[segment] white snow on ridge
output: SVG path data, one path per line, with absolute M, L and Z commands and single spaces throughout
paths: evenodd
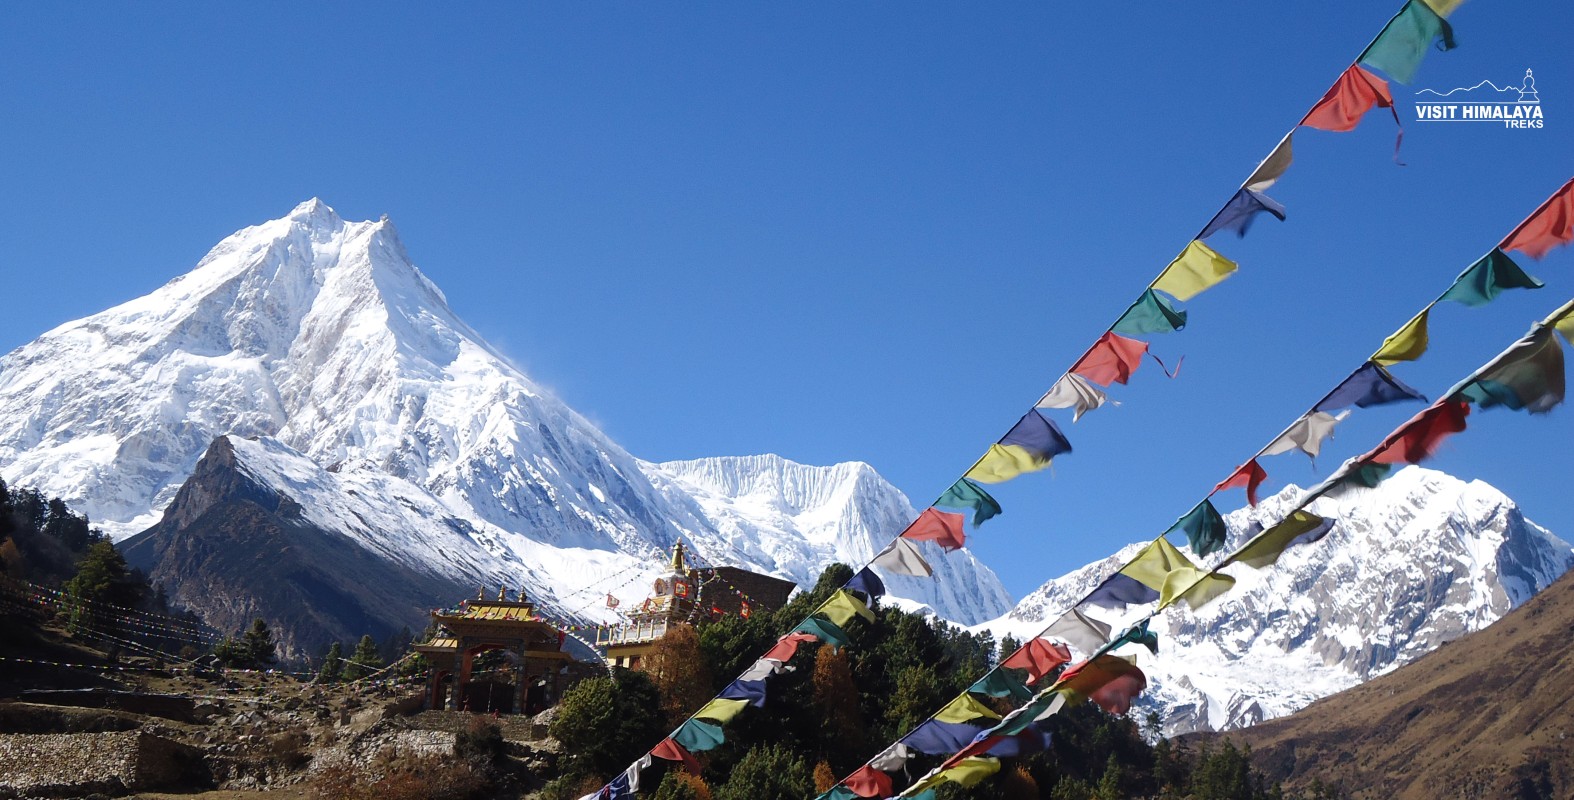
M 57 328 L 0 358 L 0 475 L 65 499 L 118 540 L 153 525 L 214 438 L 228 434 L 247 468 L 291 493 L 326 529 L 340 531 L 374 552 L 439 575 L 489 581 L 517 575 L 533 594 L 605 616 L 605 592 L 641 600 L 664 550 L 685 535 L 707 559 L 811 582 L 830 558 L 862 562 L 905 526 L 913 513 L 905 498 L 864 464 L 808 467 L 772 456 L 651 464 L 636 459 L 506 361 L 450 310 L 441 292 L 413 266 L 390 221 L 347 222 L 315 198 L 278 220 L 240 230 L 220 243 L 191 271 L 143 297 Z M 994 574 L 966 553 L 936 554 L 937 581 L 891 581 L 892 591 L 951 619 L 973 623 L 1003 613 L 1010 601 Z

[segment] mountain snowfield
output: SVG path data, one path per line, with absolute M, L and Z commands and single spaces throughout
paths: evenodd
M 1408 467 L 1373 489 L 1315 501 L 1311 510 L 1338 523 L 1320 542 L 1289 549 L 1274 566 L 1259 570 L 1236 564 L 1226 571 L 1239 580 L 1233 589 L 1197 612 L 1171 608 L 1153 621 L 1161 646 L 1156 656 L 1134 647 L 1150 684 L 1135 713 L 1158 712 L 1166 736 L 1204 729 L 1230 729 L 1289 714 L 1314 701 L 1394 669 L 1466 633 L 1485 628 L 1574 567 L 1574 552 L 1567 543 L 1524 518 L 1512 501 L 1487 483 L 1464 481 L 1421 467 Z M 1146 543 L 1139 543 L 1049 582 L 1023 599 L 1009 614 L 978 627 L 1023 638 L 1033 635 L 1132 557 Z M 1231 549 L 1243 543 L 1249 524 L 1272 525 L 1292 510 L 1302 490 L 1292 486 L 1256 506 L 1227 514 Z M 1122 615 L 1095 608 L 1091 615 L 1121 626 L 1141 616 L 1136 607 Z
M 650 464 L 632 456 L 518 370 L 453 313 L 440 290 L 414 267 L 390 221 L 347 222 L 315 198 L 282 218 L 239 231 L 221 242 L 192 270 L 143 297 L 55 329 L 0 358 L 0 476 L 62 498 L 118 540 L 153 526 L 215 437 L 229 436 L 242 469 L 303 506 L 316 524 L 410 567 L 463 582 L 520 585 L 555 611 L 585 619 L 606 618 L 605 594 L 640 601 L 673 542 L 686 536 L 706 561 L 770 572 L 808 585 L 832 559 L 860 565 L 917 515 L 904 496 L 866 465 L 805 466 L 772 456 Z M 948 619 L 975 623 L 1006 612 L 1011 601 L 994 574 L 965 551 L 948 555 L 929 549 L 937 580 L 891 582 L 901 596 Z

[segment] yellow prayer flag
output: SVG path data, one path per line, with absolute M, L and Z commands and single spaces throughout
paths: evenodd
M 709 719 L 724 724 L 729 722 L 740 713 L 742 709 L 748 705 L 749 701 L 745 699 L 737 699 L 717 698 L 712 700 L 693 715 L 697 718 Z
M 1040 459 L 1019 445 L 1002 445 L 997 443 L 991 445 L 986 453 L 973 468 L 968 471 L 964 477 L 975 481 L 992 484 L 1005 482 L 1023 473 L 1044 469 L 1051 463 L 1051 459 Z
M 1560 332 L 1571 345 L 1574 345 L 1574 309 L 1571 310 L 1553 322 L 1555 329 Z
M 983 717 L 999 720 L 1001 716 L 982 703 L 969 693 L 964 692 L 939 711 L 933 718 L 941 722 L 952 723 L 964 723 Z
M 1224 563 L 1241 562 L 1258 569 L 1274 564 L 1284 551 L 1298 539 L 1330 524 L 1328 520 L 1304 510 L 1297 510 L 1289 517 L 1255 537 Z
M 1120 570 L 1120 573 L 1134 579 L 1153 590 L 1162 591 L 1171 572 L 1180 569 L 1195 569 L 1194 565 L 1166 539 L 1160 538 L 1138 553 L 1134 559 Z
M 1223 257 L 1200 241 L 1192 241 L 1179 257 L 1172 261 L 1150 288 L 1163 291 L 1182 301 L 1188 300 L 1205 290 L 1217 284 L 1237 270 L 1237 264 Z
M 1428 333 L 1428 320 L 1430 305 L 1396 332 L 1385 339 L 1383 346 L 1369 359 L 1383 366 L 1390 366 L 1396 363 L 1417 360 L 1427 349 L 1429 340 Z
M 1192 610 L 1196 610 L 1218 596 L 1229 590 L 1236 582 L 1233 577 L 1221 574 L 1212 574 L 1199 569 L 1183 567 L 1169 573 L 1161 590 L 1159 610 L 1166 608 L 1177 600 L 1184 600 Z
M 1446 18 L 1460 5 L 1465 1 L 1463 0 L 1422 0 L 1427 6 L 1441 17 Z
M 822 614 L 839 627 L 845 627 L 854 616 L 862 617 L 871 622 L 875 621 L 875 615 L 866 605 L 844 589 L 838 589 L 816 612 Z
M 965 787 L 972 787 L 997 772 L 1001 769 L 1001 761 L 996 758 L 980 756 L 972 756 L 939 773 L 941 778 Z

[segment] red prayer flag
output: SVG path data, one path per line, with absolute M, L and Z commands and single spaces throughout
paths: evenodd
M 1513 231 L 1499 246 L 1502 251 L 1519 250 L 1536 259 L 1540 259 L 1555 247 L 1574 241 L 1574 178 L 1566 183 Z
M 1300 125 L 1331 131 L 1349 131 L 1355 128 L 1364 114 L 1375 105 L 1392 109 L 1394 104 L 1386 82 L 1359 66 L 1351 65 L 1301 121 Z
M 1027 642 L 1001 663 L 1001 667 L 1025 669 L 1030 673 L 1027 684 L 1031 686 L 1056 667 L 1071 661 L 1070 650 L 1064 645 L 1036 638 Z
M 751 607 L 747 601 L 740 601 L 740 616 L 745 619 L 749 618 L 751 614 Z
M 1422 411 L 1389 437 L 1373 452 L 1368 460 L 1378 464 L 1418 463 L 1433 454 L 1441 443 L 1448 435 L 1465 430 L 1470 407 L 1465 400 L 1444 400 Z
M 1267 476 L 1265 470 L 1254 459 L 1239 467 L 1227 480 L 1216 485 L 1213 493 L 1232 488 L 1246 487 L 1250 506 L 1256 506 L 1258 502 L 1257 490 Z
M 667 760 L 679 761 L 693 774 L 697 776 L 701 774 L 702 770 L 697 760 L 684 748 L 670 737 L 657 744 L 649 753 L 653 756 Z
M 1104 334 L 1094 345 L 1069 371 L 1105 387 L 1117 382 L 1125 385 L 1140 364 L 1143 354 L 1147 352 L 1148 343 L 1124 337 L 1109 331 Z
M 960 513 L 942 512 L 932 507 L 924 511 L 899 537 L 914 540 L 932 540 L 948 551 L 961 548 L 965 541 L 964 528 L 964 515 Z
M 817 637 L 811 634 L 799 632 L 795 632 L 782 637 L 768 652 L 764 654 L 763 658 L 776 660 L 784 663 L 791 660 L 796 653 L 800 644 L 819 641 Z
M 1120 715 L 1129 710 L 1131 700 L 1146 688 L 1146 678 L 1140 669 L 1124 659 L 1109 655 L 1103 655 L 1091 661 L 1086 661 L 1069 669 L 1062 675 L 1060 683 L 1068 689 L 1088 697 L 1109 713 Z
M 893 781 L 890 775 L 871 766 L 865 765 L 847 777 L 842 783 L 858 797 L 881 798 L 891 797 L 894 793 Z

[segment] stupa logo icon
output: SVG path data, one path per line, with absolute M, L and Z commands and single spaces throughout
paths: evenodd
M 1484 80 L 1471 87 L 1459 87 L 1445 91 L 1424 88 L 1416 93 L 1416 112 L 1418 120 L 1424 122 L 1469 122 L 1480 121 L 1500 123 L 1504 128 L 1538 129 L 1543 127 L 1543 113 L 1533 71 L 1527 68 L 1519 86 L 1509 85 L 1500 87 L 1489 80 Z

